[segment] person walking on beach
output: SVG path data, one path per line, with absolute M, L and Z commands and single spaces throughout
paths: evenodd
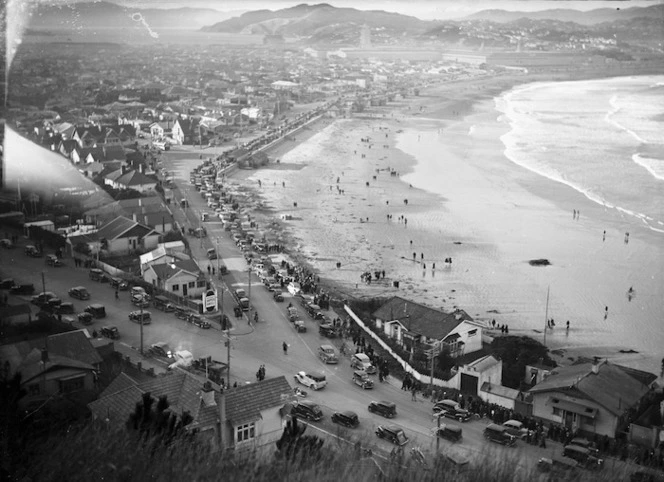
M 629 232 L 626 232 L 625 235 L 624 244 L 628 244 L 629 242 Z
M 284 341 L 282 344 L 283 351 L 285 355 L 287 355 L 288 349 L 288 344 Z
M 606 235 L 606 230 L 604 230 L 603 233 L 603 242 L 605 241 Z
M 576 219 L 576 209 L 574 209 L 573 212 L 573 219 Z
M 608 306 L 605 306 L 605 310 L 604 319 L 606 320 L 608 316 Z

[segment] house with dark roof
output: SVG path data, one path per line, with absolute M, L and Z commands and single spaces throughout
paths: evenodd
M 0 346 L 0 361 L 8 363 L 10 376 L 20 372 L 22 386 L 28 394 L 21 400 L 21 404 L 40 403 L 55 395 L 64 396 L 80 392 L 94 390 L 96 374 L 100 367 L 102 358 L 82 331 L 77 330 L 53 335 L 47 337 Z
M 641 377 L 636 377 L 618 366 L 607 361 L 592 361 L 553 369 L 547 376 L 528 391 L 532 396 L 532 416 L 564 426 L 571 430 L 591 435 L 606 435 L 613 438 L 625 420 L 629 410 L 637 406 L 650 389 Z
M 177 367 L 171 374 L 140 383 L 122 372 L 102 393 L 98 399 L 88 405 L 95 419 L 105 421 L 109 426 L 119 428 L 124 425 L 146 392 L 156 399 L 165 395 L 169 404 L 168 410 L 178 415 L 188 412 L 194 420 L 184 428 L 195 433 L 214 448 L 243 453 L 264 449 L 273 450 L 274 444 L 280 437 L 283 429 L 281 410 L 292 394 L 292 388 L 283 376 L 224 390 L 202 378 Z
M 70 249 L 70 253 L 74 253 L 73 248 L 80 243 L 87 244 L 93 254 L 101 250 L 105 251 L 110 254 L 118 255 L 129 254 L 136 251 L 152 250 L 157 246 L 160 235 L 150 227 L 123 216 L 118 216 L 114 219 L 104 224 L 95 232 L 77 236 L 71 236 L 66 239 Z
M 167 262 L 156 264 L 151 264 L 143 273 L 143 279 L 147 282 L 153 285 L 178 296 L 191 298 L 198 297 L 206 290 L 206 281 L 198 266 L 194 260 L 190 258 L 186 259 L 180 259 L 174 258 L 172 262 Z
M 104 183 L 116 189 L 132 189 L 144 193 L 151 192 L 155 190 L 157 184 L 157 180 L 151 176 L 147 176 L 138 170 L 128 169 L 121 167 L 120 169 L 107 174 L 104 178 Z
M 111 220 L 120 215 L 127 217 L 150 227 L 163 234 L 172 230 L 174 221 L 172 213 L 170 209 L 163 201 L 160 196 L 150 196 L 141 198 L 121 200 L 86 211 L 84 215 L 87 224 L 93 224 L 99 226 Z
M 406 300 L 397 296 L 389 300 L 371 315 L 378 329 L 407 349 L 418 347 L 425 349 L 429 349 L 437 345 L 453 357 L 458 357 L 465 354 L 474 352 L 482 349 L 482 326 L 474 322 L 470 316 L 463 310 L 459 310 L 449 313 Z

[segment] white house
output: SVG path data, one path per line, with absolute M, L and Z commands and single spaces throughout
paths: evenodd
M 428 349 L 437 344 L 441 344 L 442 349 L 448 352 L 452 357 L 456 357 L 477 351 L 482 348 L 482 326 L 474 322 L 470 316 L 462 310 L 457 310 L 452 313 L 448 313 L 406 300 L 399 297 L 393 297 L 372 314 L 377 328 L 406 348 L 417 347 Z
M 129 254 L 135 251 L 142 251 L 154 249 L 158 243 L 160 235 L 150 227 L 137 222 L 123 216 L 119 216 L 101 226 L 97 232 L 76 236 L 67 237 L 67 243 L 70 247 L 70 251 L 73 255 L 73 249 L 77 244 L 82 243 L 87 244 L 93 254 L 101 250 L 114 255 L 122 255 Z
M 176 259 L 172 262 L 156 264 L 150 264 L 143 273 L 143 279 L 154 286 L 181 297 L 197 298 L 206 290 L 206 280 L 202 275 L 197 264 L 191 259 Z

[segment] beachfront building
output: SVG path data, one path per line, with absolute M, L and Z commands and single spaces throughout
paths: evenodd
M 156 400 L 165 395 L 169 404 L 167 411 L 179 415 L 187 411 L 193 420 L 183 429 L 194 434 L 199 441 L 209 444 L 212 449 L 230 451 L 237 455 L 256 453 L 266 454 L 274 451 L 274 445 L 281 436 L 283 429 L 282 409 L 292 390 L 286 378 L 282 376 L 223 390 L 210 382 L 202 381 L 187 371 L 176 369 L 171 374 L 140 382 L 122 372 L 101 394 L 99 399 L 88 405 L 94 419 L 104 423 L 113 428 L 123 428 L 144 395 L 148 393 Z
M 160 234 L 153 229 L 145 225 L 123 216 L 119 216 L 104 224 L 97 232 L 68 237 L 67 240 L 72 256 L 74 247 L 81 244 L 87 245 L 91 253 L 96 254 L 103 251 L 110 255 L 125 255 L 137 251 L 153 250 L 158 244 Z
M 152 285 L 176 296 L 194 298 L 198 297 L 206 290 L 206 281 L 195 261 L 190 259 L 175 259 L 169 263 L 158 263 L 149 265 L 143 273 L 143 279 Z
M 452 358 L 482 350 L 482 327 L 473 321 L 469 315 L 461 309 L 448 313 L 395 296 L 371 314 L 377 330 L 381 331 L 407 350 L 414 348 L 429 349 L 434 345 L 440 344 L 442 350 L 448 352 Z
M 633 370 L 604 361 L 593 361 L 580 363 L 565 367 L 557 367 L 545 378 L 530 389 L 528 393 L 532 394 L 532 415 L 537 418 L 564 426 L 569 429 L 591 435 L 604 435 L 614 438 L 626 420 L 630 410 L 638 406 L 641 401 L 650 391 L 649 385 L 657 376 Z

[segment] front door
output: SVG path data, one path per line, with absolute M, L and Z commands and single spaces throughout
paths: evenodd
M 183 283 L 182 288 L 183 286 L 183 296 L 185 296 L 186 297 L 188 293 L 188 287 L 187 283 Z

